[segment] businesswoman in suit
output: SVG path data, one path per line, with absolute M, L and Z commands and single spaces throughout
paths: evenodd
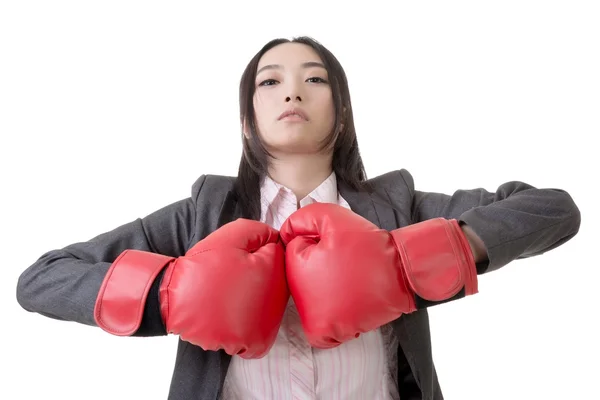
M 243 150 L 237 177 L 201 175 L 193 185 L 191 196 L 91 239 L 45 253 L 19 276 L 17 298 L 23 309 L 53 318 L 97 326 L 111 334 L 123 336 L 179 335 L 179 340 L 169 399 L 374 399 L 443 399 L 432 357 L 427 308 L 478 293 L 477 277 L 498 269 L 517 259 L 542 254 L 575 237 L 580 225 L 580 213 L 570 194 L 558 189 L 539 189 L 522 182 L 507 182 L 491 193 L 483 189 L 458 190 L 451 194 L 429 193 L 416 190 L 412 175 L 402 168 L 367 180 L 359 153 L 348 86 L 342 66 L 328 49 L 311 38 L 279 39 L 267 43 L 248 64 L 240 82 L 240 116 Z

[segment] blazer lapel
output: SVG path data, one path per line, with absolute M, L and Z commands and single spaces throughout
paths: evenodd
M 400 227 L 392 208 L 381 193 L 367 190 L 354 190 L 342 181 L 338 181 L 338 190 L 341 196 L 346 200 L 353 211 L 382 229 L 390 231 Z M 414 338 L 408 333 L 415 330 L 413 325 L 427 322 L 427 312 L 421 312 L 414 315 L 406 315 L 390 323 L 394 330 L 400 345 L 399 354 L 410 365 L 410 369 L 416 370 L 416 360 L 408 355 L 419 354 L 427 354 L 426 342 L 428 338 Z M 230 190 L 226 195 L 221 206 L 217 223 L 217 228 L 223 225 L 243 216 L 239 203 L 234 191 Z M 220 382 L 222 387 L 231 359 L 224 351 L 219 351 Z M 409 376 L 399 376 L 398 380 L 404 380 L 404 385 L 410 386 L 409 382 L 416 377 L 419 382 L 419 375 L 412 377 L 410 371 L 403 371 L 402 375 Z M 426 321 L 415 321 L 424 319 Z M 404 353 L 408 353 L 405 357 Z
M 179 339 L 177 360 L 172 382 L 170 399 L 217 399 L 220 395 L 232 357 L 223 350 L 213 351 L 205 351 L 198 347 Z M 233 189 L 229 189 L 226 193 L 216 216 L 209 225 L 216 224 L 207 228 L 212 232 L 226 224 L 242 217 L 242 210 Z M 193 382 L 189 385 L 181 385 L 180 382 Z
M 390 205 L 385 203 L 378 193 L 372 191 L 362 190 L 357 191 L 351 188 L 344 182 L 338 180 L 338 189 L 341 195 L 348 203 L 354 212 L 381 228 L 390 231 L 398 227 L 394 213 Z
M 421 310 L 420 312 L 404 315 L 390 323 L 399 343 L 398 355 L 399 359 L 398 385 L 404 398 L 421 398 L 421 382 L 431 377 L 422 377 L 416 372 L 420 370 L 418 365 L 423 359 L 431 357 L 431 350 L 429 346 L 428 314 L 426 310 Z M 342 182 L 338 182 L 338 189 L 343 198 L 347 201 L 353 211 L 370 221 L 382 229 L 391 231 L 400 227 L 400 223 L 397 219 L 391 204 L 381 193 L 372 191 L 355 191 Z M 411 335 L 415 332 L 419 332 L 419 335 Z
M 223 225 L 230 222 L 242 217 L 242 210 L 236 195 L 234 191 L 230 189 L 227 193 L 225 197 L 220 210 L 216 228 L 218 229 Z
M 338 180 L 337 184 L 339 193 L 348 203 L 352 211 L 374 223 L 379 226 L 380 221 L 375 208 L 373 202 L 369 193 L 365 191 L 357 191 L 350 187 L 342 181 Z

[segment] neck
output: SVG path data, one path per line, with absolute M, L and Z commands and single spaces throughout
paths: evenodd
M 271 164 L 269 168 L 269 176 L 276 182 L 283 185 L 293 191 L 299 201 L 311 192 L 323 182 L 332 172 L 332 166 L 331 155 L 315 154 L 308 155 L 306 154 L 288 155 L 280 156 L 275 160 L 271 160 Z

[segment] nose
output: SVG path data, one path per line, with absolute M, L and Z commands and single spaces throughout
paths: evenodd
M 285 100 L 287 102 L 293 101 L 292 100 L 293 97 L 295 99 L 295 101 L 300 102 L 302 101 L 301 97 L 298 95 L 294 96 L 287 96 Z
M 286 91 L 288 91 L 288 94 L 285 99 L 285 103 L 294 102 L 301 102 L 303 97 L 303 90 L 302 83 L 295 80 L 290 80 L 286 86 Z

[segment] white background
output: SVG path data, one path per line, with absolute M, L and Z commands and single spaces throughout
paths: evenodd
M 228 3 L 120 1 L 93 2 L 71 1 L 6 1 L 0 7 L 0 116 L 2 192 L 2 250 L 0 367 L 3 371 L 0 399 L 166 399 L 175 357 L 177 337 L 136 339 L 113 337 L 97 328 L 53 320 L 24 311 L 15 300 L 18 275 L 46 251 L 90 238 L 189 195 L 191 185 L 201 173 L 236 174 L 241 148 L 238 114 L 238 83 L 244 66 L 263 44 L 273 38 L 309 34 L 330 48 L 343 64 L 349 78 L 359 142 L 369 177 L 404 167 L 413 174 L 417 189 L 450 193 L 459 188 L 484 187 L 492 191 L 505 181 L 521 180 L 539 187 L 557 187 L 569 191 L 581 209 L 583 220 L 579 236 L 561 247 L 537 258 L 519 261 L 481 278 L 479 295 L 431 309 L 433 348 L 441 384 L 447 399 L 557 399 L 600 398 L 596 390 L 599 369 L 598 286 L 597 200 L 599 167 L 597 137 L 600 132 L 600 14 L 593 1 L 412 2 L 391 6 L 392 2 L 256 1 L 235 6 Z

